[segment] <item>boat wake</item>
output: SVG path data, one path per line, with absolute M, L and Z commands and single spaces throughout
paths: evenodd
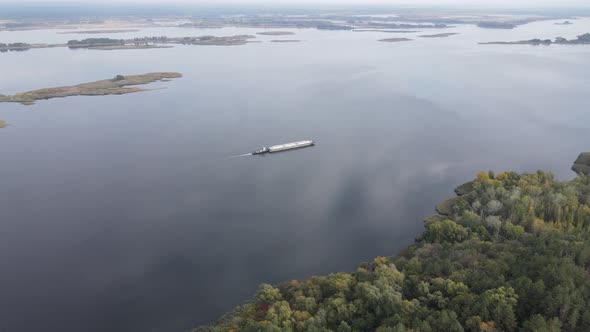
M 230 157 L 228 159 L 240 158 L 243 157 L 250 156 L 253 154 L 251 153 L 246 153 L 248 154 L 244 154 Z

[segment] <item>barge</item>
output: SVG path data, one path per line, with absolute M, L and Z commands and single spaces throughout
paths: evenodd
M 313 140 L 304 140 L 302 141 L 294 142 L 267 147 L 263 147 L 263 148 L 256 151 L 252 152 L 252 155 L 260 155 L 268 153 L 273 153 L 286 151 L 303 148 L 313 146 L 316 144 Z

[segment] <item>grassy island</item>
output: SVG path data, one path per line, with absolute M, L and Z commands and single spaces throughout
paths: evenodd
M 118 75 L 115 78 L 77 85 L 42 89 L 19 93 L 11 96 L 6 96 L 0 95 L 0 103 L 5 102 L 14 102 L 26 105 L 30 105 L 39 100 L 76 96 L 87 96 L 118 95 L 146 91 L 150 90 L 138 87 L 128 87 L 131 86 L 142 85 L 166 79 L 180 78 L 183 74 L 171 72 L 157 72 L 139 75 L 130 75 L 126 76 Z
M 4 121 L 0 120 L 0 128 L 5 128 L 7 125 L 8 124 Z
M 495 175 L 492 171 L 479 173 L 473 181 L 460 186 L 455 192 L 460 195 L 438 206 L 438 214 L 426 219 L 424 233 L 397 256 L 379 257 L 370 262 L 363 263 L 353 273 L 339 273 L 302 280 L 294 280 L 275 285 L 262 284 L 252 300 L 227 314 L 213 325 L 194 329 L 199 332 L 224 331 L 410 331 L 432 332 L 437 331 L 484 331 L 529 332 L 590 331 L 590 175 L 579 174 L 573 181 L 558 182 L 552 174 L 540 171 L 522 174 L 507 172 Z M 590 153 L 581 155 L 576 163 L 590 163 Z
M 411 41 L 414 39 L 404 38 L 388 38 L 379 40 L 381 42 L 389 42 L 391 43 L 396 42 L 400 42 Z
M 418 37 L 425 38 L 444 38 L 459 34 L 460 33 L 438 33 L 440 34 L 422 35 Z
M 292 35 L 296 34 L 294 32 L 286 31 L 267 31 L 265 32 L 260 32 L 256 33 L 259 35 L 276 36 Z

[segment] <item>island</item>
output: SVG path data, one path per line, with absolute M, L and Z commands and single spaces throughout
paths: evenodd
M 277 36 L 292 35 L 296 34 L 294 32 L 286 31 L 267 31 L 265 32 L 257 32 L 258 35 Z
M 590 328 L 590 219 L 590 175 L 580 174 L 572 181 L 560 182 L 550 173 L 539 171 L 528 173 L 505 172 L 498 174 L 488 171 L 479 173 L 474 180 L 462 185 L 456 190 L 457 196 L 437 208 L 438 213 L 425 219 L 423 233 L 397 255 L 379 257 L 361 264 L 352 272 L 341 272 L 299 280 L 292 280 L 273 285 L 262 283 L 253 297 L 209 326 L 197 327 L 193 332 L 268 331 L 477 331 L 537 332 L 586 331 Z M 583 162 L 590 162 L 590 154 L 584 154 Z
M 388 43 L 398 42 L 411 41 L 414 39 L 404 38 L 388 38 L 384 39 L 381 39 L 378 41 L 383 42 L 390 42 Z
M 172 43 L 177 43 L 195 45 L 202 45 L 225 46 L 244 45 L 253 42 L 251 39 L 255 39 L 257 37 L 250 35 L 236 35 L 234 36 L 219 37 L 213 36 L 192 37 L 176 38 L 172 39 Z
M 250 40 L 257 37 L 250 35 L 235 35 L 233 36 L 224 36 L 220 37 L 214 36 L 184 37 L 171 37 L 161 36 L 126 39 L 98 38 L 88 38 L 80 40 L 71 40 L 64 44 L 42 44 L 12 43 L 8 44 L 0 43 L 0 52 L 17 51 L 26 51 L 32 49 L 60 47 L 67 47 L 71 49 L 111 50 L 145 49 L 164 48 L 174 47 L 171 44 L 194 45 L 202 45 L 225 46 L 244 45 L 255 41 Z
M 99 34 L 118 33 L 125 33 L 138 32 L 142 30 L 138 29 L 104 29 L 102 30 L 86 30 L 76 31 L 58 32 L 58 34 Z
M 155 72 L 138 75 L 118 75 L 111 79 L 104 80 L 76 85 L 41 89 L 18 93 L 11 96 L 0 95 L 0 103 L 9 102 L 20 103 L 24 105 L 32 105 L 35 101 L 56 98 L 60 98 L 74 96 L 89 96 L 120 95 L 145 91 L 149 91 L 149 89 L 134 86 L 139 85 L 144 85 L 149 83 L 182 77 L 182 74 L 174 72 Z
M 449 37 L 454 35 L 458 35 L 460 33 L 441 33 L 437 34 L 427 35 L 422 35 L 418 37 L 425 38 L 444 38 Z
M 391 33 L 417 33 L 421 31 L 407 30 L 389 30 L 371 29 L 355 29 L 354 32 L 372 32 Z
M 576 173 L 580 173 L 586 175 L 590 175 L 590 152 L 585 152 L 587 153 L 581 153 L 580 155 L 574 163 L 573 167 L 572 165 L 572 170 L 576 172 Z
M 17 51 L 25 51 L 30 49 L 35 46 L 27 43 L 18 42 L 16 43 L 7 43 L 9 44 L 4 43 L 0 43 L 0 52 Z
M 403 29 L 413 29 L 411 30 L 420 29 L 436 29 L 453 28 L 455 27 L 445 24 L 418 24 L 402 23 L 404 24 L 396 23 L 370 22 L 369 22 L 362 25 L 363 28 L 384 29 L 390 30 Z
M 153 37 L 149 38 L 136 38 L 132 40 L 101 38 L 91 38 L 80 40 L 69 40 L 66 46 L 71 49 L 83 48 L 101 50 L 133 49 L 156 48 L 171 47 L 169 46 L 162 46 L 157 43 L 167 43 L 167 38 L 163 37 Z
M 271 42 L 276 43 L 296 43 L 301 42 L 300 40 L 290 39 L 284 39 L 280 40 L 271 40 Z
M 135 44 L 133 45 L 114 45 L 96 46 L 86 47 L 87 49 L 96 50 L 126 50 L 147 49 L 171 48 L 175 47 L 174 46 L 168 45 L 161 45 L 139 44 Z
M 549 45 L 553 44 L 570 45 L 575 45 L 590 44 L 590 33 L 586 33 L 577 37 L 576 39 L 568 40 L 566 38 L 558 37 L 553 41 L 550 39 L 534 39 L 528 40 L 507 42 L 503 41 L 485 42 L 481 42 L 478 44 L 487 45 Z
M 1 120 L 0 121 L 0 129 L 3 128 L 4 128 L 8 125 L 5 121 Z
M 553 23 L 556 25 L 572 25 L 573 23 L 569 21 L 563 21 L 565 22 L 561 22 Z

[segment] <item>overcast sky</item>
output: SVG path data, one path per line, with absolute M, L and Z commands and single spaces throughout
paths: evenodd
M 154 4 L 158 3 L 163 4 L 172 3 L 195 4 L 253 4 L 257 3 L 281 5 L 317 5 L 321 4 L 340 5 L 463 5 L 474 6 L 497 7 L 531 7 L 548 6 L 553 7 L 576 6 L 590 6 L 590 0 L 121 0 L 25 0 L 25 2 L 48 3 L 53 3 L 57 2 L 64 3 L 107 3 L 111 4 L 120 3 L 139 3 Z M 21 2 L 16 0 L 0 0 L 0 3 L 10 3 Z

